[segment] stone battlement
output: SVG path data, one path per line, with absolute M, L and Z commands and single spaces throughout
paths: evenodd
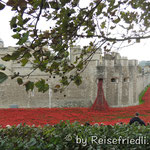
M 26 93 L 24 86 L 19 86 L 16 82 L 16 80 L 11 80 L 10 78 L 5 82 L 0 85 L 1 89 L 0 94 L 0 107 L 4 108 L 8 108 L 12 105 L 18 105 L 18 107 L 87 107 L 91 106 L 94 101 L 96 97 L 97 91 L 97 81 L 101 78 L 103 81 L 103 86 L 105 97 L 110 107 L 120 107 L 136 105 L 138 104 L 138 97 L 140 93 L 150 82 L 150 74 L 143 75 L 139 74 L 138 69 L 138 60 L 129 60 L 125 57 L 121 57 L 119 53 L 115 53 L 107 54 L 102 55 L 101 50 L 97 50 L 89 64 L 85 70 L 82 74 L 82 83 L 80 86 L 76 86 L 72 83 L 68 86 L 66 90 L 61 93 L 56 93 L 52 90 L 56 84 L 60 77 L 50 77 L 46 74 L 41 73 L 39 70 L 34 72 L 27 81 L 31 79 L 31 80 L 35 81 L 39 79 L 43 78 L 47 80 L 50 86 L 49 92 L 43 93 L 38 93 L 36 89 L 32 92 Z M 7 62 L 0 60 L 0 64 L 3 64 L 14 71 L 19 72 L 22 74 L 29 73 L 32 68 L 29 63 L 25 68 L 15 62 L 11 61 Z M 70 61 L 73 63 L 76 59 L 81 54 L 81 50 L 80 46 L 76 46 L 70 49 Z M 12 53 L 16 49 L 13 47 L 5 47 L 1 44 L 0 51 L 0 58 L 6 54 Z M 11 73 L 9 70 L 5 72 L 11 75 Z

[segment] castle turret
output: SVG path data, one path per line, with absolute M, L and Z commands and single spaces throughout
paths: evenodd
M 0 37 L 0 48 L 4 47 L 4 43 L 2 39 Z

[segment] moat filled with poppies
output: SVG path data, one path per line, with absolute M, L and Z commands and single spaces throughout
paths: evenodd
M 23 124 L 39 126 L 39 125 L 43 126 L 47 124 L 53 125 L 58 123 L 62 120 L 64 121 L 68 119 L 71 123 L 76 121 L 80 123 L 81 124 L 85 124 L 83 123 L 88 122 L 91 124 L 97 123 L 101 124 L 102 123 L 106 125 L 113 125 L 119 122 L 123 122 L 123 123 L 127 124 L 131 118 L 132 117 L 134 116 L 135 112 L 139 112 L 140 114 L 140 118 L 146 122 L 146 123 L 150 122 L 150 88 L 148 88 L 142 99 L 145 103 L 135 106 L 126 107 L 118 108 L 109 108 L 109 110 L 95 111 L 92 110 L 88 108 L 38 108 L 34 109 L 26 108 L 18 108 L 0 109 L 0 124 L 3 128 L 7 125 L 17 125 L 21 123 Z

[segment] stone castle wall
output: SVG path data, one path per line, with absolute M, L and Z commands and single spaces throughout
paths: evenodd
M 51 89 L 56 83 L 60 79 L 51 77 L 51 78 L 47 75 L 37 70 L 32 74 L 31 74 L 30 78 L 25 80 L 32 80 L 34 81 L 43 78 L 48 81 L 50 86 L 50 90 L 45 93 L 38 93 L 36 89 L 32 92 L 26 92 L 24 87 L 17 84 L 15 80 L 11 80 L 10 78 L 5 82 L 0 85 L 0 108 L 9 108 L 13 104 L 17 105 L 21 108 L 25 107 L 29 108 L 42 107 L 90 107 L 93 103 L 96 97 L 97 91 L 97 85 L 98 79 L 103 79 L 103 87 L 105 96 L 108 103 L 111 107 L 121 107 L 134 105 L 138 105 L 138 97 L 141 92 L 150 82 L 150 74 L 143 75 L 139 74 L 137 67 L 139 63 L 135 60 L 129 60 L 125 58 L 121 58 L 119 54 L 114 54 L 110 55 L 106 54 L 103 58 L 99 50 L 93 57 L 88 66 L 82 74 L 83 80 L 82 84 L 78 87 L 71 83 L 64 92 L 60 93 L 54 93 Z M 21 75 L 24 75 L 32 71 L 30 64 L 24 67 L 21 66 L 15 62 L 9 61 L 11 62 L 4 62 L 0 59 L 0 64 L 3 64 L 10 68 L 6 72 L 9 76 L 14 72 L 20 72 Z M 79 56 L 81 51 L 79 46 L 78 46 L 71 49 L 70 61 L 74 62 L 77 56 Z M 12 47 L 5 48 L 3 46 L 0 50 L 0 57 L 4 56 L 5 54 L 12 53 L 15 49 Z

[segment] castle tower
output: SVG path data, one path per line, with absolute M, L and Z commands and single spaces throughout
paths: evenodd
M 0 48 L 4 47 L 4 43 L 2 39 L 0 37 Z

